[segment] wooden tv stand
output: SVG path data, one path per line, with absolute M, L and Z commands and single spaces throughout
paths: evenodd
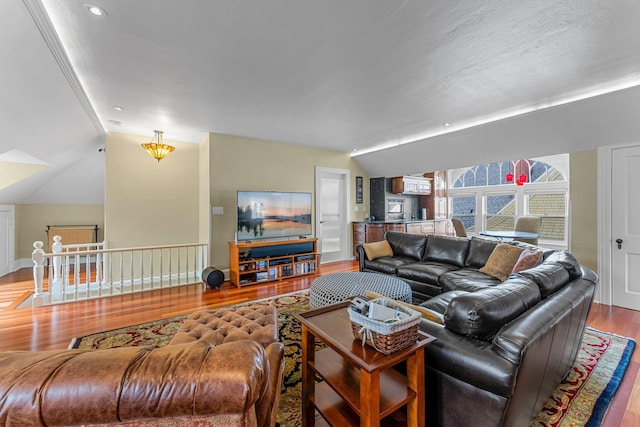
M 230 281 L 238 287 L 281 280 L 291 277 L 316 274 L 318 268 L 317 251 L 317 238 L 312 238 L 270 242 L 229 242 L 230 276 Z

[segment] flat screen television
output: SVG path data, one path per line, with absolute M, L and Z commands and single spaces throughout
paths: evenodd
M 261 191 L 237 191 L 237 240 L 246 240 L 280 238 L 311 235 L 312 231 L 311 217 L 312 205 L 312 194 L 308 192 L 283 192 Z

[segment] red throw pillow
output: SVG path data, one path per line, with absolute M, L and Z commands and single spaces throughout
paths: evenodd
M 540 264 L 542 260 L 542 252 L 528 250 L 524 250 L 520 255 L 511 273 L 517 273 L 534 267 Z

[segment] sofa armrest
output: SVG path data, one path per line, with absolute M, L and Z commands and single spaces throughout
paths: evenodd
M 269 385 L 269 362 L 261 345 L 252 341 L 240 341 L 214 346 L 201 340 L 190 343 L 157 347 L 124 347 L 105 350 L 70 350 L 0 353 L 0 401 L 5 402 L 0 408 L 0 425 L 12 422 L 22 425 L 71 425 L 107 423 L 164 417 L 209 416 L 248 413 L 247 419 L 255 419 L 255 405 Z
M 528 312 L 527 316 L 519 318 L 502 328 L 493 340 L 493 347 L 497 353 L 515 363 L 519 363 L 531 346 L 544 338 L 545 334 L 552 332 L 557 324 L 567 317 L 571 317 L 570 325 L 577 330 L 567 335 L 572 337 L 575 342 L 566 342 L 566 347 L 577 347 L 580 343 L 582 334 L 594 295 L 595 283 L 590 280 L 579 279 L 572 282 L 554 294 L 552 298 L 544 300 Z
M 284 345 L 279 342 L 275 342 L 266 347 L 265 351 L 270 371 L 268 381 L 268 386 L 266 391 L 260 398 L 256 405 L 256 413 L 259 426 L 275 426 L 281 390 L 284 368 Z
M 460 381 L 501 396 L 507 397 L 511 394 L 517 373 L 518 366 L 501 357 L 491 349 L 491 342 L 484 341 L 465 337 L 447 329 L 442 325 L 422 319 L 420 329 L 424 332 L 437 338 L 437 339 L 425 347 L 425 363 L 426 367 L 443 373 Z
M 362 244 L 358 244 L 355 249 L 358 260 L 359 270 L 360 272 L 364 271 L 365 265 L 364 265 L 366 257 L 366 252 L 365 254 L 364 248 Z
M 548 298 L 542 301 L 527 314 L 506 325 L 494 338 L 493 345 L 495 352 L 519 365 L 519 371 L 509 406 L 504 416 L 505 425 L 526 425 L 538 412 L 560 382 L 570 371 L 579 351 L 584 331 L 594 294 L 595 284 L 589 280 L 577 279 Z

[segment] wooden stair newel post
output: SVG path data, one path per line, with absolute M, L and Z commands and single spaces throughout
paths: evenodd
M 33 302 L 33 306 L 40 306 L 44 304 L 43 290 L 44 268 L 44 252 L 42 248 L 44 244 L 42 241 L 36 241 L 33 245 L 35 249 L 32 253 L 32 259 L 34 263 L 33 272 L 35 286 L 34 293 Z
M 53 276 L 53 280 L 50 291 L 53 298 L 62 297 L 62 285 L 61 266 L 62 256 L 53 256 L 53 268 L 54 272 Z M 63 249 L 63 245 L 61 241 L 62 237 L 57 235 L 53 237 L 52 252 L 56 254 L 61 254 Z

